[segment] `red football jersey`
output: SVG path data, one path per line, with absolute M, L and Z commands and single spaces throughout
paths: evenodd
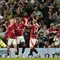
M 25 24 L 21 23 L 15 23 L 15 30 L 16 36 L 23 36 L 24 30 L 25 28 Z
M 57 32 L 56 29 L 49 28 L 49 30 L 48 28 L 49 33 L 56 33 Z
M 36 24 L 32 26 L 31 25 L 30 37 L 31 38 L 37 39 L 37 32 L 39 28 L 39 26 L 40 25 Z
M 50 28 L 48 29 L 49 33 L 53 32 L 53 30 L 54 29 Z
M 15 33 L 15 29 L 14 25 L 8 25 L 8 30 L 7 31 L 6 38 L 11 38 L 15 39 L 16 37 Z

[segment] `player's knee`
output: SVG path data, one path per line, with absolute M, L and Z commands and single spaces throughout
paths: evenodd
M 34 49 L 34 46 L 33 46 L 31 47 L 30 48 L 30 49 Z

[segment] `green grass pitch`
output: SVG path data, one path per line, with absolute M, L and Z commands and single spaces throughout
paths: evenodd
M 60 60 L 60 58 L 0 58 L 0 60 Z

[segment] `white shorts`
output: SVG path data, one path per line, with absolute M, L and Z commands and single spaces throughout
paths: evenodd
M 25 42 L 24 36 L 17 36 L 17 44 L 21 44 L 19 43 L 22 42 L 20 43 Z
M 8 41 L 8 45 L 14 44 L 13 45 L 17 44 L 17 43 L 16 39 L 14 39 L 10 38 Z
M 34 47 L 37 41 L 37 39 L 31 38 L 30 39 L 30 47 Z

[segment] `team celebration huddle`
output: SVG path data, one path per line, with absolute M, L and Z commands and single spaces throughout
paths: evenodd
M 6 36 L 7 40 L 7 57 L 10 57 L 9 54 L 11 43 L 14 47 L 15 55 L 17 57 L 19 57 L 19 45 L 21 42 L 22 46 L 22 53 L 21 57 L 25 58 L 23 57 L 25 57 L 24 54 L 25 49 L 26 45 L 24 37 L 24 32 L 26 28 L 26 27 L 30 28 L 30 41 L 29 39 L 30 52 L 28 56 L 29 57 L 33 57 L 33 52 L 34 52 L 38 55 L 39 55 L 38 51 L 35 49 L 35 45 L 36 47 L 39 43 L 38 36 L 38 32 L 40 27 L 36 20 L 34 18 L 30 24 L 30 22 L 26 22 L 24 23 L 21 19 L 21 17 L 17 17 L 15 20 L 11 19 L 12 20 L 9 20 L 7 32 Z
M 0 57 L 2 57 L 4 52 L 5 54 L 3 55 L 6 55 L 7 58 L 13 57 L 17 57 L 15 58 L 19 57 L 26 58 L 26 57 L 31 58 L 29 57 L 34 58 L 36 54 L 36 57 L 45 57 L 45 54 L 48 55 L 49 58 L 49 55 L 53 56 L 56 52 L 59 52 L 58 56 L 59 54 L 60 56 L 60 50 L 58 49 L 49 49 L 52 48 L 60 48 L 60 0 L 0 0 Z M 47 54 L 48 52 L 49 54 Z M 46 48 L 48 49 L 45 49 Z

